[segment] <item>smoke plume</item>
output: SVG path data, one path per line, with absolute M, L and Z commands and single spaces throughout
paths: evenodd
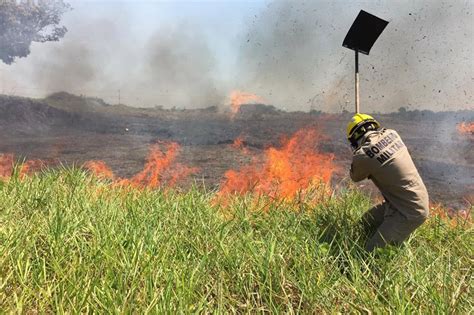
M 208 46 L 205 36 L 200 31 L 198 26 L 180 21 L 168 26 L 160 26 L 137 35 L 135 30 L 125 27 L 133 24 L 132 17 L 126 13 L 124 5 L 113 4 L 107 16 L 116 14 L 118 18 L 114 20 L 98 16 L 88 17 L 87 23 L 82 23 L 83 16 L 77 15 L 65 16 L 70 31 L 62 41 L 52 44 L 32 45 L 32 55 L 27 59 L 19 60 L 12 68 L 0 64 L 0 69 L 21 86 L 8 89 L 3 93 L 35 96 L 37 91 L 48 93 L 63 91 L 91 96 L 98 96 L 111 103 L 122 103 L 134 106 L 148 107 L 153 106 L 188 108 L 206 107 L 220 104 L 225 98 L 226 94 L 219 79 L 215 77 L 218 73 L 215 56 Z
M 473 28 L 465 25 L 472 25 L 472 5 L 469 1 L 453 3 L 442 1 L 386 1 L 382 2 L 312 1 L 274 1 L 252 21 L 241 56 L 243 77 L 247 88 L 253 87 L 254 92 L 290 109 L 321 109 L 327 111 L 353 110 L 353 52 L 342 47 L 342 40 L 361 8 L 391 22 L 373 47 L 370 56 L 361 55 L 360 60 L 362 109 L 370 111 L 395 111 L 400 107 L 442 110 L 457 108 L 470 108 L 473 103 L 472 87 L 473 68 L 468 66 L 473 52 Z
M 214 77 L 216 72 L 215 59 L 211 51 L 202 39 L 202 35 L 186 23 L 170 29 L 163 29 L 156 32 L 145 47 L 144 59 L 141 66 L 142 68 L 135 82 L 140 82 L 136 89 L 150 91 L 147 101 L 160 100 L 162 107 L 171 104 L 189 108 L 204 107 L 218 104 L 226 95 L 218 88 L 218 82 Z
M 85 4 L 67 14 L 64 21 L 69 31 L 64 39 L 56 43 L 34 44 L 30 56 L 9 67 L 0 64 L 0 82 L 4 93 L 36 96 L 63 90 L 74 93 L 100 97 L 111 103 L 120 103 L 143 107 L 155 106 L 192 108 L 222 105 L 231 91 L 237 89 L 258 95 L 277 107 L 289 110 L 307 110 L 314 109 L 333 112 L 353 109 L 353 52 L 342 47 L 342 40 L 361 8 L 390 22 L 368 56 L 360 56 L 361 88 L 361 107 L 363 111 L 374 112 L 395 111 L 399 108 L 443 110 L 472 108 L 474 102 L 472 88 L 474 73 L 471 56 L 474 50 L 472 19 L 472 1 L 405 1 L 273 1 L 242 24 L 239 38 L 228 37 L 224 28 L 221 32 L 213 31 L 214 38 L 204 31 L 203 23 L 183 14 L 159 23 L 154 21 L 137 22 L 138 17 L 130 13 L 131 9 L 139 4 L 128 2 L 102 4 L 101 11 Z M 225 43 L 230 46 L 219 51 L 218 43 Z M 228 66 L 232 58 L 237 58 L 233 68 Z

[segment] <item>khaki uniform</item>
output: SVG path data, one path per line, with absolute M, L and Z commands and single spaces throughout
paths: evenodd
M 363 221 L 367 229 L 377 229 L 375 234 L 369 240 L 366 246 L 367 250 L 371 251 L 376 247 L 382 247 L 386 244 L 397 244 L 403 241 L 419 226 L 425 221 L 429 213 L 429 200 L 426 188 L 417 170 L 405 145 L 396 131 L 389 129 L 367 132 L 362 139 L 360 147 L 354 152 L 350 175 L 353 181 L 357 182 L 367 178 L 372 180 L 384 196 L 385 202 L 371 209 L 364 215 Z

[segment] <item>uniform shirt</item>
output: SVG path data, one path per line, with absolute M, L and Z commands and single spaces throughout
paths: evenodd
M 369 131 L 362 139 L 360 147 L 354 151 L 350 174 L 353 181 L 357 182 L 367 178 L 371 179 L 381 192 L 388 203 L 404 215 L 408 219 L 416 220 L 426 218 L 429 212 L 429 202 L 427 190 L 418 172 L 406 147 L 399 135 L 395 130 L 387 129 L 381 129 L 377 131 Z

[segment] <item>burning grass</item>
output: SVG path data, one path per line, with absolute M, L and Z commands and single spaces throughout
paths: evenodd
M 26 160 L 22 163 L 18 164 L 18 169 L 15 169 L 15 155 L 8 153 L 10 154 L 0 154 L 0 180 L 9 178 L 16 170 L 21 178 L 30 175 L 41 170 L 46 167 L 46 162 L 38 159 Z
M 466 209 L 460 209 L 456 211 L 454 209 L 445 207 L 441 204 L 435 203 L 430 206 L 431 215 L 441 220 L 453 228 L 457 227 L 459 225 L 472 225 L 472 216 L 471 212 L 474 207 L 470 201 L 466 200 Z
M 309 195 L 315 196 L 313 188 L 324 184 L 327 188 L 325 193 L 330 193 L 330 182 L 333 172 L 337 169 L 334 163 L 334 155 L 329 153 L 321 153 L 317 146 L 324 136 L 315 129 L 305 128 L 300 130 L 290 137 L 282 139 L 280 147 L 269 147 L 261 154 L 252 154 L 245 145 L 242 135 L 235 139 L 231 146 L 251 158 L 251 162 L 237 170 L 229 170 L 225 172 L 218 195 L 217 201 L 225 205 L 235 196 L 241 196 L 252 192 L 257 199 L 263 196 L 268 197 L 270 202 L 290 202 L 296 199 L 308 199 Z M 197 173 L 199 169 L 176 162 L 181 147 L 175 142 L 157 141 L 150 149 L 143 170 L 130 178 L 122 178 L 115 176 L 112 169 L 103 161 L 93 160 L 82 164 L 84 168 L 99 178 L 112 181 L 114 185 L 156 189 L 156 188 L 169 189 L 186 180 L 191 175 Z M 11 175 L 13 171 L 14 158 L 12 154 L 0 155 L 0 176 L 7 177 Z M 41 160 L 28 160 L 21 164 L 20 172 L 22 176 L 30 174 L 44 166 Z M 320 202 L 320 196 L 313 201 Z
M 116 185 L 125 186 L 131 186 L 145 188 L 171 188 L 175 187 L 177 183 L 184 180 L 190 175 L 197 172 L 199 169 L 195 167 L 191 167 L 175 162 L 178 155 L 180 148 L 179 144 L 172 142 L 159 141 L 151 146 L 145 165 L 143 170 L 131 178 L 116 178 L 110 168 L 102 161 L 90 161 L 84 164 L 84 167 L 90 171 L 96 176 L 100 178 L 112 179 Z
M 196 173 L 199 169 L 195 167 L 190 167 L 177 162 L 176 161 L 180 148 L 179 144 L 172 142 L 159 141 L 151 146 L 143 170 L 131 178 L 120 178 L 114 175 L 113 171 L 104 161 L 96 160 L 92 160 L 84 163 L 83 168 L 87 170 L 100 179 L 107 179 L 112 181 L 115 185 L 154 189 L 161 188 L 169 189 L 174 187 L 180 182 L 184 181 L 192 174 Z M 18 164 L 17 170 L 14 169 L 15 159 L 14 154 L 0 154 L 0 179 L 4 180 L 9 178 L 17 172 L 20 178 L 33 174 L 45 168 L 49 163 L 38 159 L 26 160 Z
M 457 125 L 457 129 L 460 134 L 469 135 L 474 135 L 474 122 L 462 122 Z
M 237 90 L 233 90 L 235 91 L 232 91 L 229 98 L 230 100 L 231 118 L 234 118 L 237 113 L 239 112 L 242 105 L 253 103 L 263 103 L 264 101 L 265 100 L 261 97 L 255 94 L 245 92 Z
M 252 162 L 242 167 L 238 170 L 227 170 L 218 195 L 221 200 L 237 195 L 242 195 L 252 192 L 256 197 L 265 196 L 276 202 L 285 201 L 292 201 L 296 198 L 305 198 L 306 193 L 311 187 L 318 186 L 322 183 L 328 187 L 332 175 L 336 168 L 333 154 L 319 152 L 316 145 L 322 137 L 315 129 L 301 129 L 288 139 L 283 139 L 281 148 L 270 147 L 266 149 L 262 157 L 258 156 L 253 157 Z M 244 149 L 242 140 L 238 138 L 234 143 L 235 147 Z M 248 154 L 248 150 L 243 152 Z
M 272 202 L 265 212 L 247 208 L 252 194 L 235 198 L 224 214 L 214 203 L 215 193 L 192 189 L 186 192 L 126 188 L 100 179 L 80 169 L 57 169 L 22 178 L 16 172 L 8 181 L 0 181 L 0 309 L 6 312 L 33 313 L 82 312 L 111 313 L 186 313 L 190 312 L 253 313 L 263 312 L 286 313 L 361 312 L 365 310 L 381 313 L 428 313 L 434 310 L 444 313 L 466 314 L 472 310 L 472 295 L 470 281 L 472 274 L 472 225 L 468 221 L 454 225 L 441 216 L 433 215 L 403 247 L 383 249 L 374 255 L 367 255 L 362 248 L 365 236 L 356 223 L 363 211 L 370 206 L 370 199 L 352 189 L 329 197 L 324 204 L 314 206 L 303 201 L 282 203 Z
M 231 145 L 231 147 L 234 149 L 239 150 L 245 155 L 247 155 L 251 153 L 245 145 L 245 142 L 244 137 L 245 136 L 241 135 L 235 139 Z

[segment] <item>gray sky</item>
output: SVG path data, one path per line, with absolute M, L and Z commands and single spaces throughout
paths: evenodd
M 320 109 L 326 111 L 353 110 L 353 52 L 342 47 L 342 40 L 361 8 L 390 22 L 368 56 L 360 56 L 361 84 L 361 105 L 363 111 L 395 111 L 402 106 L 412 109 L 452 110 L 474 108 L 474 63 L 472 58 L 474 47 L 474 1 L 196 1 L 91 1 L 72 1 L 74 9 L 65 16 L 63 21 L 70 31 L 61 42 L 33 44 L 31 54 L 10 66 L 0 64 L 0 93 L 39 97 L 55 91 L 65 90 L 77 94 L 100 97 L 111 103 L 117 103 L 120 89 L 122 103 L 142 107 L 153 106 L 197 108 L 228 103 L 227 96 L 235 89 L 258 94 L 270 104 L 289 110 Z

